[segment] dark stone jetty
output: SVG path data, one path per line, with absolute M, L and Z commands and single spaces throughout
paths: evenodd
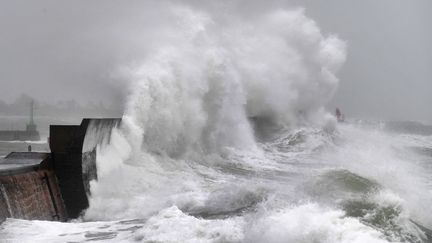
M 121 119 L 84 119 L 80 125 L 51 125 L 49 142 L 51 153 L 23 152 L 12 152 L 0 161 L 0 222 L 7 218 L 16 218 L 36 220 L 57 220 L 62 221 L 79 217 L 88 206 L 89 184 L 90 180 L 97 179 L 96 166 L 96 148 L 98 144 L 109 143 L 111 131 L 120 124 Z

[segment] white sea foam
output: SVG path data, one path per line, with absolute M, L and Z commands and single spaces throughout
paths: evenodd
M 335 210 L 323 208 L 316 204 L 306 204 L 295 207 L 291 207 L 268 213 L 266 211 L 263 216 L 252 223 L 247 229 L 245 242 L 261 242 L 280 243 L 285 242 L 306 243 L 310 242 L 335 243 L 363 243 L 361 242 L 376 243 L 387 242 L 382 234 L 374 229 L 359 222 L 357 219 L 344 217 L 344 212 L 340 210 Z
M 414 219 L 422 221 L 424 225 L 432 226 L 432 218 L 428 215 L 432 215 L 431 207 L 429 206 L 432 201 L 432 193 L 430 193 L 430 172 L 425 164 L 421 162 L 421 157 L 416 153 L 409 150 L 413 146 L 417 146 L 428 147 L 430 143 L 427 139 L 421 140 L 416 137 L 386 133 L 379 129 L 359 128 L 353 125 L 340 126 L 341 137 L 344 141 L 337 143 L 333 150 L 329 150 L 328 153 L 323 154 L 322 160 L 329 165 L 338 166 L 345 168 L 357 174 L 376 181 L 381 185 L 391 190 L 404 200 L 404 205 Z
M 106 242 L 265 242 L 275 243 L 280 242 L 327 242 L 331 243 L 366 242 L 387 242 L 379 231 L 360 223 L 357 219 L 344 217 L 343 211 L 323 208 L 316 204 L 306 204 L 304 205 L 294 206 L 280 210 L 261 211 L 256 216 L 238 217 L 233 217 L 226 219 L 202 219 L 187 215 L 175 206 L 164 209 L 144 222 L 139 220 L 75 223 L 64 223 L 40 221 L 32 221 L 9 219 L 2 225 L 8 230 L 2 237 L 2 242 L 14 242 L 11 240 L 17 239 L 21 242 L 57 242 L 95 240 L 102 240 Z

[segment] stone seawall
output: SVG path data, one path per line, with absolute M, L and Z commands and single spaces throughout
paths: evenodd
M 8 217 L 15 218 L 45 220 L 66 220 L 66 216 L 56 176 L 50 166 L 50 159 L 49 154 L 39 153 L 12 153 L 6 157 L 1 165 L 3 169 L 0 173 L 0 222 Z
M 0 158 L 0 223 L 7 218 L 16 218 L 36 220 L 66 220 L 79 217 L 88 206 L 88 197 L 90 193 L 89 182 L 97 179 L 96 162 L 96 149 L 100 144 L 109 144 L 112 130 L 120 124 L 121 119 L 84 119 L 80 125 L 51 125 L 49 142 L 51 153 L 23 152 L 12 152 L 4 158 Z
M 33 219 L 46 220 L 62 220 L 66 219 L 60 193 L 58 189 L 56 179 L 52 171 L 44 170 L 23 174 L 0 177 L 0 219 L 11 218 Z

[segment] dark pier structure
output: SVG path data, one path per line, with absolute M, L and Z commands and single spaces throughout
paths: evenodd
M 23 152 L 12 152 L 0 161 L 0 222 L 7 218 L 15 218 L 45 220 L 56 220 L 63 221 L 79 217 L 88 206 L 89 182 L 97 178 L 96 167 L 96 147 L 100 144 L 108 144 L 110 139 L 112 129 L 118 127 L 122 119 L 84 119 L 80 125 L 51 125 L 49 142 L 51 153 Z
M 32 101 L 30 105 L 30 120 L 29 122 L 26 126 L 26 130 L 6 130 L 0 131 L 0 141 L 38 141 L 40 140 L 40 136 L 35 123 L 34 122 L 34 102 Z

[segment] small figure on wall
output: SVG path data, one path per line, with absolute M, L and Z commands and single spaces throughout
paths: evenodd
M 339 108 L 336 108 L 335 114 L 338 122 L 344 122 L 345 118 L 343 114 L 341 112 Z

